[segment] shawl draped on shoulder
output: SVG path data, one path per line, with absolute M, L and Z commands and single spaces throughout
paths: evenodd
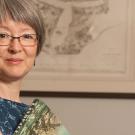
M 35 99 L 24 116 L 22 120 L 15 131 L 13 135 L 70 135 L 68 131 L 66 129 L 61 123 L 59 120 L 50 109 L 46 104 L 38 99 Z

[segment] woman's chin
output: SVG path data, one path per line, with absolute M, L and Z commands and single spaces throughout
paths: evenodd
M 15 72 L 11 71 L 13 72 L 8 72 L 3 74 L 2 73 L 0 78 L 4 81 L 4 80 L 7 81 L 17 81 L 22 80 L 27 73 L 25 70 L 25 72 L 23 71 L 24 72 L 13 71 Z

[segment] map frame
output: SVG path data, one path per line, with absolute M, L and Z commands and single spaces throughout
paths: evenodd
M 63 92 L 119 92 L 130 93 L 128 92 L 134 93 L 135 91 L 135 63 L 134 59 L 135 55 L 134 51 L 135 47 L 134 48 L 135 41 L 134 37 L 135 33 L 135 17 L 133 13 L 135 12 L 135 2 L 132 0 L 127 0 L 129 3 L 127 18 L 128 17 L 127 35 L 126 58 L 125 56 L 126 66 L 126 71 L 121 73 L 117 72 L 111 72 L 107 73 L 103 72 L 99 73 L 100 72 L 94 72 L 89 74 L 85 73 L 74 74 L 74 72 L 53 72 L 49 71 L 45 73 L 43 69 L 39 70 L 35 68 L 26 78 L 24 81 L 23 86 L 23 90 L 32 91 L 38 91 L 36 90 L 44 91 L 48 91 L 52 92 L 56 91 Z

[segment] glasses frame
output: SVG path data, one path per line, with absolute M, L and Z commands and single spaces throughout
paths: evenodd
M 7 43 L 8 44 L 2 45 L 0 44 L 0 46 L 9 46 L 10 43 L 15 39 L 18 39 L 18 40 L 21 45 L 25 47 L 28 47 L 28 46 L 35 46 L 38 40 L 38 38 L 37 38 L 37 34 L 26 34 L 26 35 L 34 35 L 35 36 L 35 39 L 33 41 L 35 41 L 35 43 L 33 42 L 33 44 L 25 45 L 23 44 L 21 38 L 24 37 L 25 34 L 21 35 L 21 36 L 12 36 L 13 35 L 5 34 L 8 38 L 7 39 L 9 40 L 9 43 Z M 4 34 L 4 33 L 3 33 Z

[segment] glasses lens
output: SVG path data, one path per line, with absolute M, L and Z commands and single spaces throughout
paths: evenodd
M 10 36 L 9 35 L 4 33 L 0 33 L 0 45 L 8 45 L 10 41 Z
M 35 45 L 37 41 L 37 37 L 36 34 L 25 34 L 21 36 L 20 39 L 21 44 L 25 46 L 31 46 Z

